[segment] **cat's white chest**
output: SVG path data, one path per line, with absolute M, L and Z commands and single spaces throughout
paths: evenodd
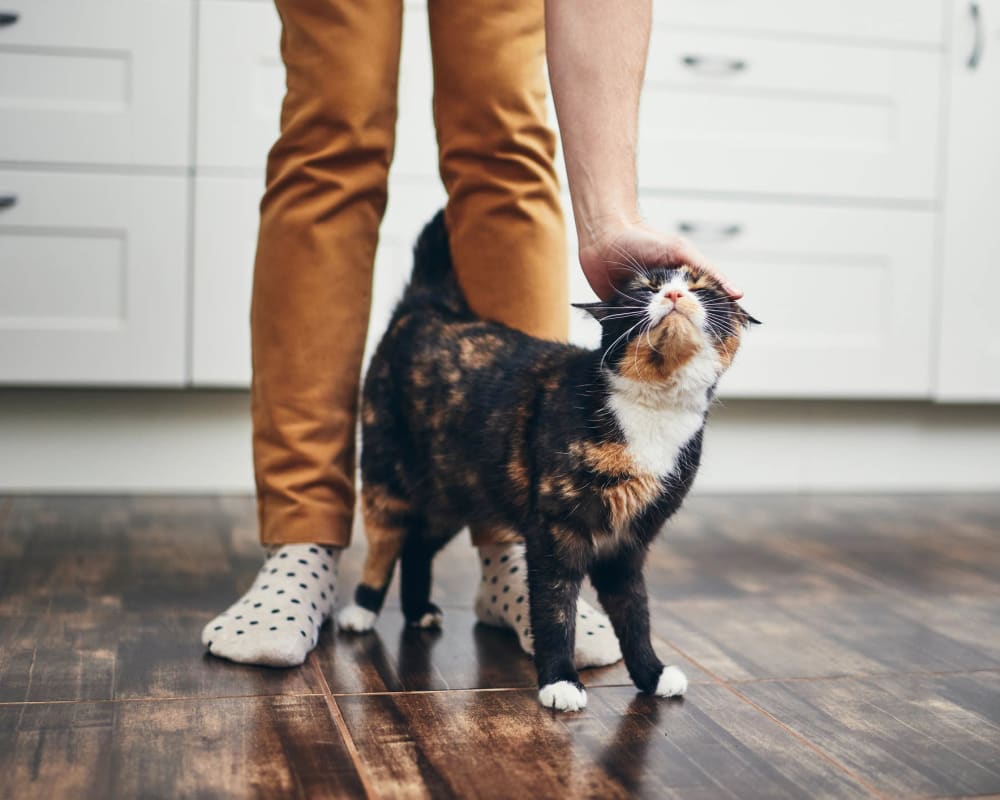
M 616 375 L 608 404 L 624 434 L 629 453 L 638 468 L 662 479 L 671 475 L 677 469 L 680 452 L 703 425 L 708 404 L 707 393 L 701 401 L 669 395 L 660 396 L 650 391 L 646 385 Z

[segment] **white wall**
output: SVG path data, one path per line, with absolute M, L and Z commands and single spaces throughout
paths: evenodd
M 710 426 L 704 466 L 695 490 L 702 492 L 909 491 L 1000 491 L 1000 406 L 945 406 L 919 402 L 833 402 L 730 400 L 715 409 Z M 253 492 L 248 394 L 240 391 L 24 390 L 0 390 L 0 491 L 150 492 Z

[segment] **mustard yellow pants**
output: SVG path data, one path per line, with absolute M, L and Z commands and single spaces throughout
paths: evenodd
M 282 22 L 281 53 L 288 73 L 279 137 L 269 154 L 255 265 L 251 317 L 253 365 L 252 404 L 254 459 L 261 542 L 268 544 L 308 542 L 344 546 L 349 543 L 354 505 L 355 431 L 361 364 L 368 323 L 377 232 L 387 202 L 387 176 L 393 153 L 402 22 L 402 0 L 275 0 Z M 545 120 L 543 0 L 428 0 L 434 75 L 433 107 L 439 151 L 439 170 L 448 194 L 446 216 L 457 275 L 473 310 L 538 336 L 565 339 L 568 308 L 564 226 L 553 163 L 555 139 Z M 478 544 L 497 538 L 485 531 L 473 533 Z

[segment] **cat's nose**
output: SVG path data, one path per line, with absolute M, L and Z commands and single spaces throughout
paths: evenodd
M 683 293 L 679 290 L 670 290 L 665 293 L 665 297 L 669 299 L 676 304 L 681 297 Z

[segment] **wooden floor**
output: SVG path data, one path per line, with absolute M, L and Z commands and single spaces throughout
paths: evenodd
M 536 705 L 531 665 L 510 634 L 476 625 L 469 608 L 479 574 L 468 540 L 456 541 L 438 561 L 436 598 L 447 612 L 442 634 L 405 630 L 394 602 L 368 638 L 324 632 L 318 649 L 302 669 L 274 670 L 231 665 L 204 655 L 197 639 L 202 625 L 250 583 L 260 562 L 249 498 L 89 498 L 0 496 L 0 798 L 224 797 L 596 797 L 771 798 L 965 796 L 1000 793 L 1000 499 L 982 496 L 897 498 L 704 498 L 692 500 L 655 547 L 648 573 L 658 651 L 665 660 L 682 666 L 692 682 L 686 699 L 668 702 L 637 696 L 621 666 L 585 673 L 590 706 L 580 715 L 557 715 Z M 354 585 L 363 543 L 346 557 L 342 595 Z

